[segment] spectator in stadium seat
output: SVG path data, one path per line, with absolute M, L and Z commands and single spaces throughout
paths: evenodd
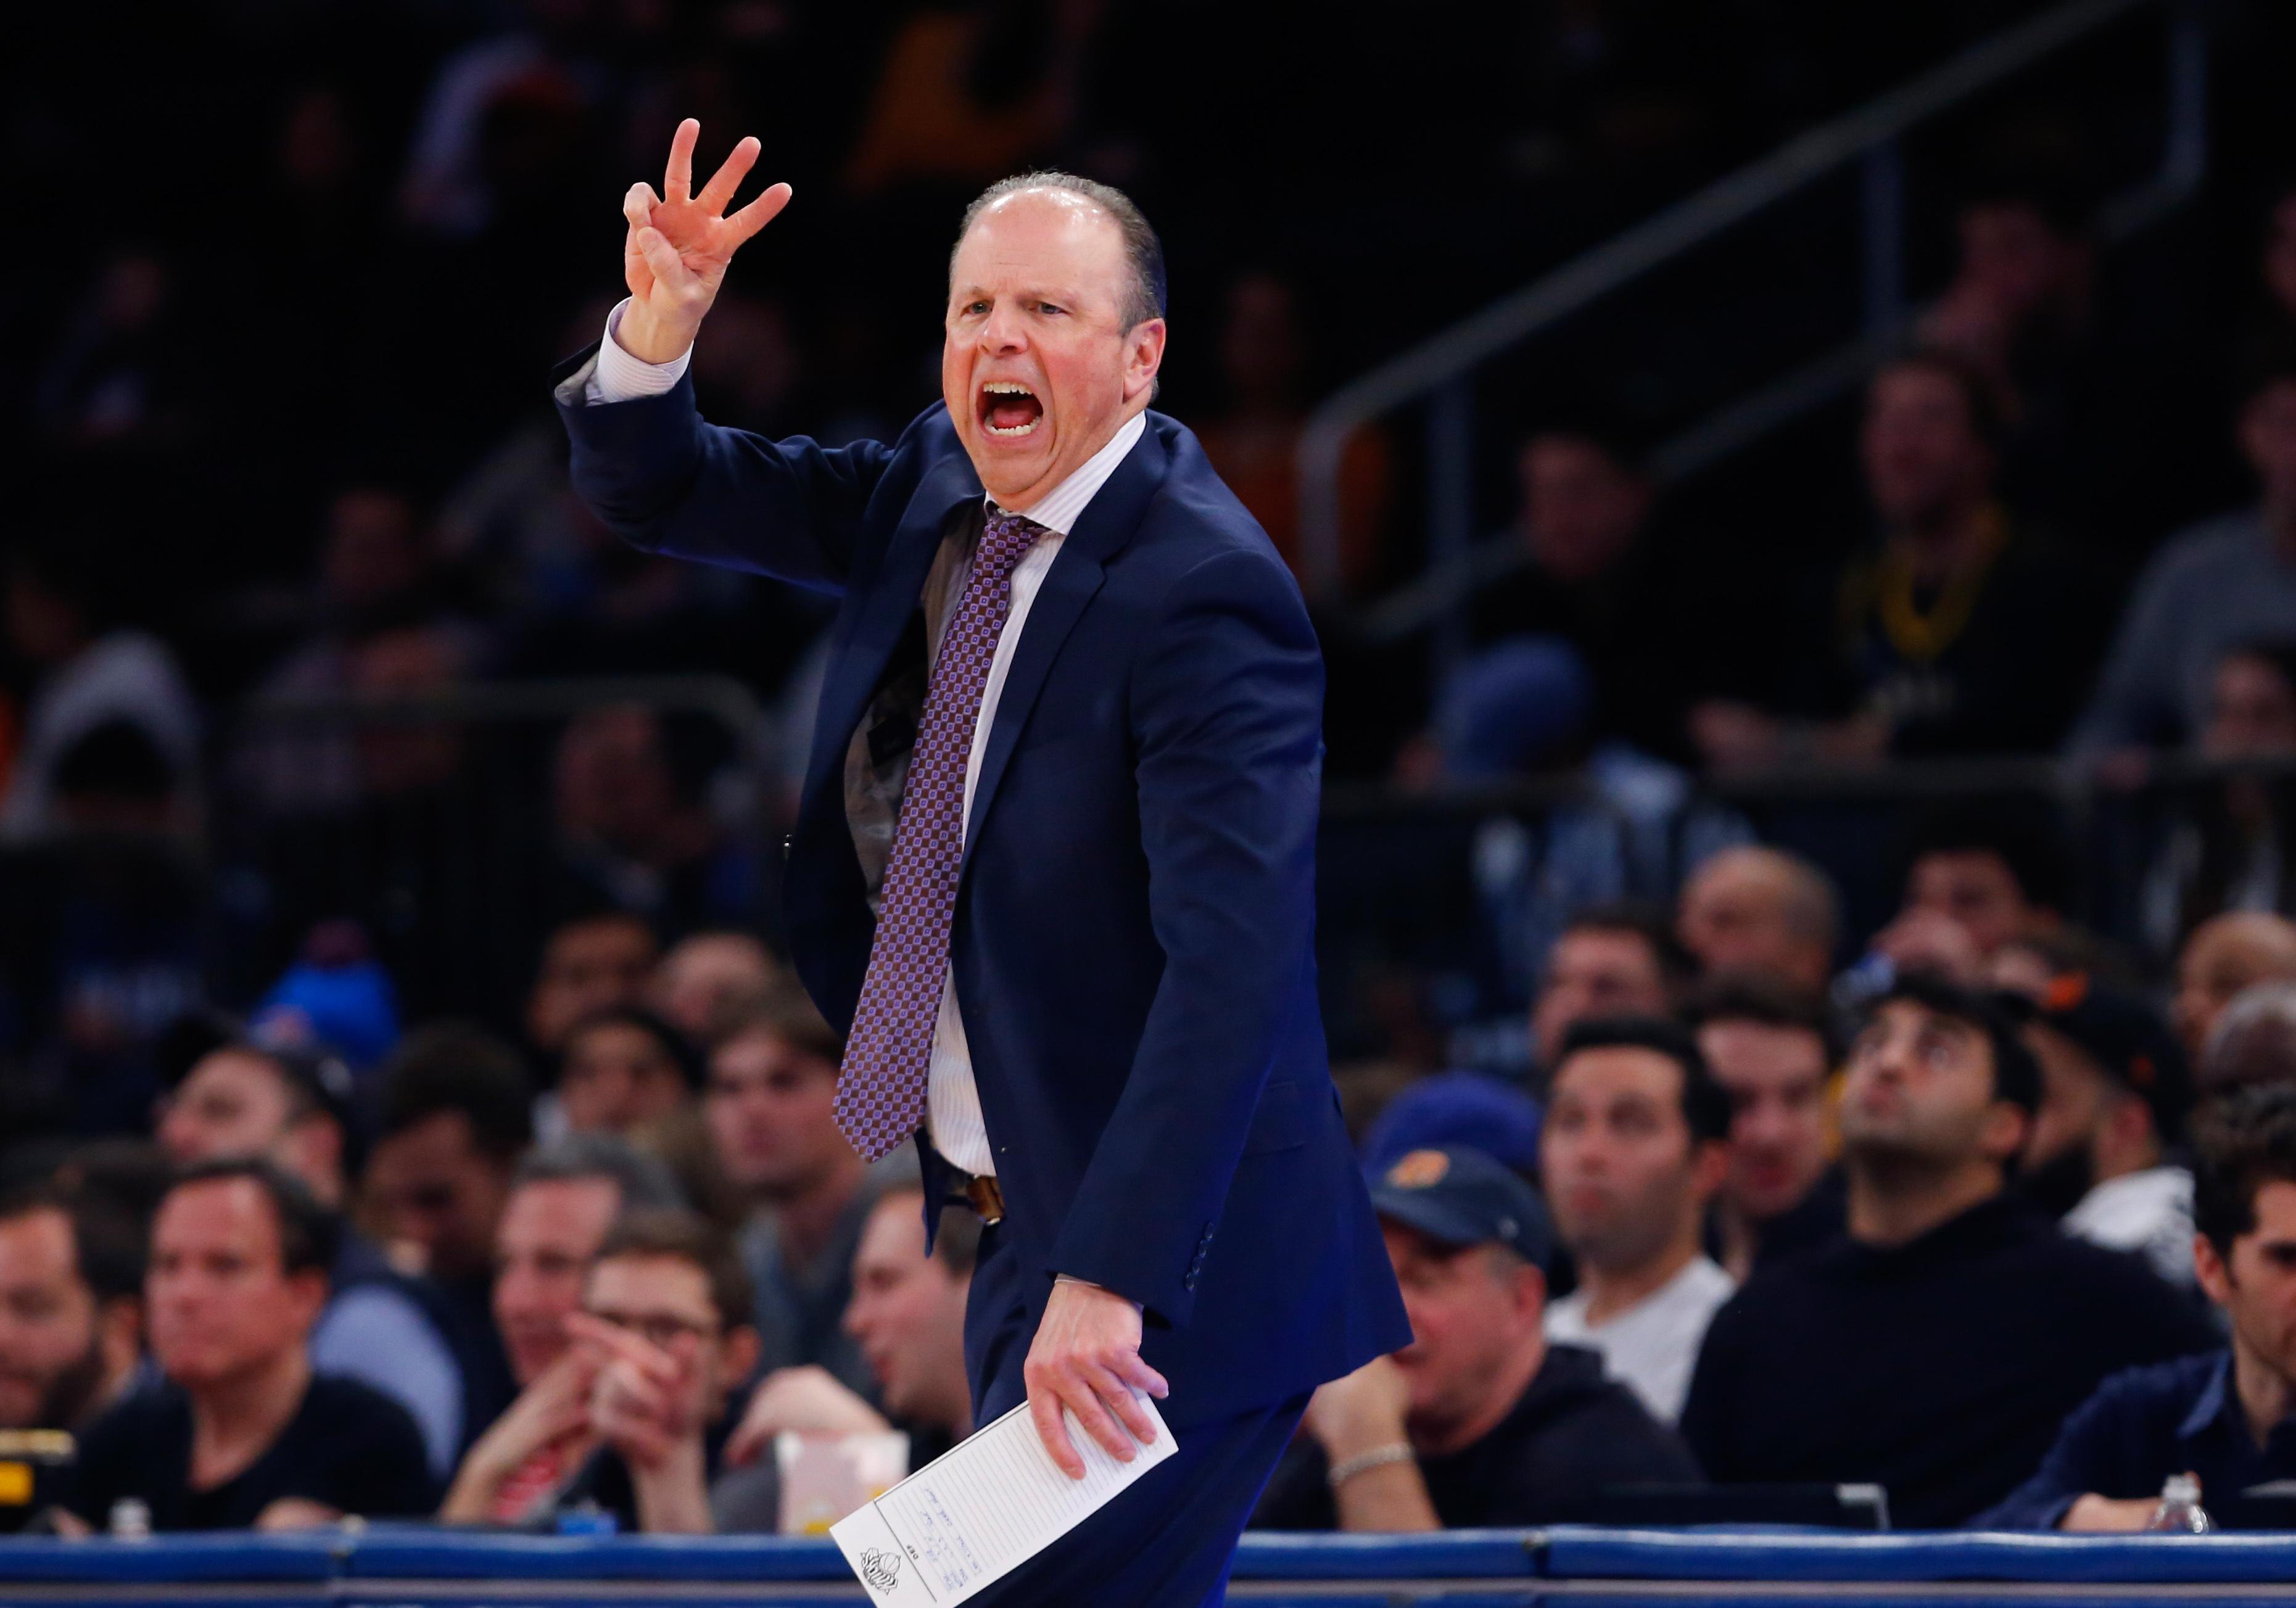
M 865 1358 L 883 1411 L 817 1366 L 805 1365 L 771 1372 L 762 1380 L 726 1451 L 728 1463 L 770 1464 L 774 1437 L 783 1432 L 839 1434 L 903 1429 L 910 1435 L 910 1468 L 919 1468 L 971 1432 L 972 1412 L 964 1366 L 963 1329 L 967 1287 L 980 1241 L 980 1222 L 959 1210 L 944 1210 L 928 1254 L 922 1230 L 924 1202 L 921 1188 L 903 1184 L 887 1190 L 871 1209 L 851 1269 L 854 1295 L 843 1319 Z
M 819 1365 L 850 1390 L 867 1395 L 873 1390 L 871 1373 L 852 1333 L 840 1322 L 853 1296 L 851 1268 L 877 1194 L 877 1172 L 863 1162 L 836 1126 L 833 1102 L 843 1044 L 805 996 L 789 992 L 754 1015 L 721 1043 L 709 1062 L 703 1112 L 719 1169 L 742 1196 L 748 1216 L 737 1244 L 757 1298 L 755 1318 L 763 1366 L 769 1371 L 805 1365 Z
M 2207 1041 L 2197 1081 L 2207 1093 L 2244 1084 L 2296 1082 L 2296 982 L 2269 979 L 2247 987 L 2223 1008 Z
M 2284 911 L 2296 904 L 2296 881 L 2283 869 L 2290 849 L 2291 789 L 2267 776 L 2234 775 L 2208 788 L 2181 794 L 2142 886 L 2139 921 L 2153 951 L 2169 954 L 2200 921 L 2228 910 Z M 2296 622 L 2292 622 L 2292 639 L 2241 645 L 2229 650 L 2214 669 L 2208 719 L 2196 745 L 2201 758 L 2216 760 L 2272 759 L 2296 756 Z
M 1317 580 L 1303 568 L 1298 529 L 1298 474 L 1295 450 L 1316 378 L 1308 373 L 1308 336 L 1293 283 L 1265 270 L 1244 273 L 1229 284 L 1218 351 L 1227 406 L 1199 423 L 1198 433 L 1206 455 L 1306 587 Z M 1349 437 L 1340 464 L 1339 581 L 1349 593 L 1359 595 L 1379 579 L 1381 525 L 1387 513 L 1392 473 L 1386 439 L 1374 429 L 1359 429 Z
M 2054 980 L 2024 1032 L 2042 1073 L 2042 1094 L 2015 1178 L 2019 1191 L 2043 1210 L 2061 1216 L 2066 1233 L 2108 1248 L 2142 1253 L 2163 1278 L 2184 1288 L 2193 1284 L 2192 1173 L 2168 1159 L 2169 1148 L 2179 1142 L 2193 1097 L 2192 1071 L 2165 1020 L 2141 997 L 2070 972 Z
M 99 728 L 122 723 L 144 739 L 160 761 L 169 800 L 182 806 L 197 771 L 201 721 L 196 702 L 171 650 L 155 635 L 115 623 L 106 607 L 119 588 L 105 574 L 100 535 L 71 528 L 90 516 L 84 511 L 58 511 L 56 529 L 17 545 L 6 568 L 0 640 L 35 678 L 14 737 L 13 757 L 0 799 L 0 840 L 24 841 L 58 830 L 56 782 L 65 757 Z
M 1822 992 L 1832 976 L 1839 932 L 1839 898 L 1826 874 L 1802 857 L 1772 847 L 1748 845 L 1721 849 L 1701 864 L 1680 892 L 1677 926 L 1684 947 L 1695 956 L 1704 975 L 1753 973 L 1771 978 L 1784 988 L 1811 993 Z
M 180 1166 L 227 1158 L 261 1158 L 298 1178 L 324 1210 L 340 1214 L 347 1207 L 354 1130 L 350 1072 L 329 1053 L 272 1047 L 245 1039 L 227 1043 L 196 1061 L 164 1103 L 157 1130 L 160 1144 Z M 452 1323 L 423 1284 L 398 1273 L 367 1238 L 346 1224 L 337 1234 L 328 1302 L 313 1330 L 310 1350 L 315 1368 L 363 1382 L 401 1404 L 422 1429 L 434 1473 L 445 1478 L 469 1436 L 481 1425 L 471 1413 L 457 1358 L 447 1334 Z
M 491 1309 L 493 1263 L 498 1227 L 516 1163 L 532 1139 L 532 1088 L 513 1050 L 480 1030 L 451 1023 L 433 1025 L 409 1034 L 382 1069 L 377 1103 L 377 1136 L 365 1182 L 373 1220 L 393 1251 L 393 1260 L 414 1264 L 439 1295 L 464 1384 L 466 1423 L 471 1430 L 492 1422 L 516 1392 Z
M 52 1429 L 78 1432 L 121 1398 L 135 1378 L 142 1352 L 144 1246 L 143 1227 L 119 1207 L 88 1194 L 31 1185 L 0 1199 L 0 1430 Z
M 1720 1482 L 1873 1481 L 1886 1487 L 1893 1522 L 1913 1529 L 1958 1524 L 2006 1494 L 2022 1470 L 2036 1465 L 2065 1417 L 2113 1370 L 2185 1354 L 2213 1344 L 2209 1326 L 2139 1260 L 2070 1238 L 2004 1185 L 2038 1103 L 2040 1074 L 2008 1016 L 1989 998 L 1915 972 L 1900 978 L 1875 1007 L 1849 1056 L 1841 1119 L 1849 1194 L 1847 1236 L 1831 1246 L 1759 1271 L 1713 1319 L 1693 1380 L 1682 1430 L 1710 1478 Z
M 2296 1295 L 2296 1087 L 2276 1086 L 2235 1090 L 2195 1119 L 2194 1256 L 2201 1286 L 2228 1323 L 2231 1346 L 2112 1375 L 2068 1421 L 2032 1478 L 1973 1522 L 1982 1528 L 2122 1531 L 2144 1530 L 2171 1475 L 2197 1474 L 2203 1505 L 2220 1526 L 2284 1528 L 2284 1511 L 2245 1512 L 2242 1497 L 2253 1486 L 2296 1479 L 2296 1353 L 2286 1316 Z
M 1484 1072 L 1456 1071 L 1422 1075 L 1406 1084 L 1386 1103 L 1365 1131 L 1358 1151 L 1367 1173 L 1381 1173 L 1408 1151 L 1464 1145 L 1481 1151 L 1528 1179 L 1536 1179 L 1538 1169 L 1538 1140 L 1544 1113 L 1538 1102 L 1526 1092 Z
M 672 946 L 653 971 L 644 990 L 645 1004 L 697 1046 L 711 1051 L 750 1013 L 766 1005 L 778 990 L 796 986 L 794 979 L 757 937 L 743 931 L 716 931 L 693 933 Z
M 493 1311 L 521 1394 L 474 1443 L 457 1471 L 439 1514 L 444 1522 L 515 1523 L 534 1516 L 597 1448 L 587 1410 L 596 1359 L 574 1346 L 565 1322 L 579 1307 L 589 1270 L 612 1224 L 624 1210 L 672 1210 L 685 1204 L 675 1180 L 661 1164 L 610 1135 L 578 1135 L 529 1153 L 520 1162 L 497 1232 Z
M 558 1105 L 571 1132 L 611 1132 L 627 1137 L 647 1125 L 660 1121 L 690 1106 L 700 1080 L 698 1056 L 674 1028 L 641 1006 L 608 1007 L 578 1022 L 566 1036 L 557 1089 Z
M 1917 823 L 1907 855 L 1904 901 L 1898 915 L 1869 944 L 1872 952 L 1886 957 L 1900 971 L 1931 971 L 1972 988 L 1988 982 L 1994 960 L 2013 939 L 2057 927 L 2063 898 L 2063 870 L 2043 821 L 2015 810 L 1972 807 L 1943 809 Z
M 2210 919 L 2194 929 L 2177 956 L 2172 1015 L 2191 1065 L 2200 1066 L 2218 1018 L 2233 998 L 2255 983 L 2270 980 L 2296 982 L 2296 922 L 2278 915 L 2260 912 L 2232 912 Z
M 642 913 L 661 929 L 676 931 L 741 918 L 745 863 L 738 845 L 728 841 L 675 766 L 662 718 L 641 703 L 621 703 L 586 710 L 569 723 L 560 739 L 553 771 L 557 871 L 563 905 L 605 904 Z
M 1827 1086 L 1840 1058 L 1833 1015 L 1817 997 L 1794 993 L 1759 977 L 1724 976 L 1700 994 L 1688 1007 L 1699 1049 L 1730 1102 L 1729 1159 L 1715 1213 L 1725 1270 L 1742 1284 L 1759 1267 L 1830 1241 L 1842 1232 L 1846 1205 L 1844 1184 L 1833 1161 L 1836 1146 Z
M 1257 1529 L 1390 1531 L 1543 1524 L 1586 1518 L 1608 1486 L 1696 1481 L 1696 1468 L 1680 1442 L 1624 1384 L 1606 1377 L 1598 1354 L 1553 1341 L 1542 1326 L 1552 1236 L 1541 1202 L 1525 1181 L 1478 1151 L 1462 1147 L 1410 1152 L 1384 1172 L 1373 1194 L 1413 1326 L 1412 1344 L 1318 1389 L 1308 1409 L 1303 1433 L 1279 1464 L 1252 1520 Z
M 2229 651 L 2246 644 L 2296 637 L 2296 347 L 2277 346 L 2252 361 L 2243 382 L 2237 420 L 2237 439 L 2261 490 L 2256 505 L 2197 524 L 2165 543 L 2133 588 L 2114 643 L 2098 678 L 2094 698 L 2073 739 L 2074 751 L 2089 754 L 2129 748 L 2176 747 L 2194 740 L 2208 726 L 2217 669 Z
M 1726 1177 L 1730 1108 L 1689 1031 L 1660 1018 L 1610 1018 L 1581 1022 L 1567 1037 L 1549 1088 L 1549 1107 L 1541 1135 L 1541 1176 L 1559 1239 L 1577 1260 L 1578 1288 L 1545 1309 L 1546 1338 L 1601 1353 L 1611 1374 L 1632 1387 L 1655 1417 L 1671 1424 L 1677 1417 L 1707 1324 L 1735 1287 L 1734 1281 L 1700 1249 L 1705 1213 Z
M 1532 1046 L 1541 1075 L 1550 1072 L 1559 1059 L 1567 1030 L 1582 1021 L 1614 1016 L 1669 1014 L 1689 981 L 1694 966 L 1661 910 L 1625 902 L 1588 907 L 1573 915 L 1548 952 L 1531 1017 Z
M 2043 750 L 2062 741 L 2096 658 L 2097 600 L 2082 561 L 2013 521 L 1998 499 L 1996 484 L 2006 429 L 1992 384 L 1962 359 L 1942 351 L 1915 351 L 1884 365 L 1869 384 L 1861 449 L 1867 488 L 1883 529 L 1878 549 L 1854 561 L 1843 573 L 1830 615 L 1838 627 L 1831 644 L 1812 644 L 1808 661 L 1817 669 L 1797 700 L 1816 718 L 1790 718 L 1736 702 L 1710 701 L 1692 711 L 1691 732 L 1709 762 L 1720 767 Z
M 540 1056 L 554 1062 L 575 1024 L 602 1010 L 639 1004 L 660 947 L 651 925 L 642 917 L 616 910 L 570 918 L 555 928 L 546 939 L 524 1017 L 529 1042 Z
M 732 1246 L 707 1221 L 683 1210 L 626 1213 L 608 1235 L 588 1275 L 581 1309 L 566 1320 L 576 1346 L 590 1355 L 595 1371 L 586 1411 L 602 1446 L 561 1496 L 561 1508 L 593 1502 L 616 1516 L 624 1530 L 652 1534 L 775 1530 L 778 1520 L 773 1485 L 751 1470 L 723 1468 L 721 1453 L 734 1426 L 725 1415 L 731 1394 L 755 1366 L 757 1348 L 747 1280 Z
M 401 1407 L 365 1385 L 313 1371 L 307 1339 L 326 1299 L 331 1223 L 303 1185 L 266 1161 L 205 1162 L 186 1171 L 162 1201 L 152 1227 L 146 1297 L 151 1348 L 164 1381 L 122 1399 L 84 1434 L 65 1506 L 85 1525 L 104 1528 L 120 1498 L 140 1499 L 155 1530 L 293 1528 L 355 1514 L 370 1517 L 413 1516 L 429 1512 L 434 1493 L 420 1432 Z

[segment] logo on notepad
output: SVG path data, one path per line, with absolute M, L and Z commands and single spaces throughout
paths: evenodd
M 865 1584 L 880 1593 L 889 1593 L 893 1589 L 900 1560 L 898 1554 L 872 1547 L 862 1550 L 859 1559 L 859 1571 Z

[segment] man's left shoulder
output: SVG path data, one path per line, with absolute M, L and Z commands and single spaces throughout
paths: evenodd
M 1189 567 L 1218 555 L 1236 554 L 1256 562 L 1233 567 L 1238 576 L 1259 572 L 1270 580 L 1279 578 L 1296 595 L 1296 585 L 1261 525 L 1219 476 L 1192 431 L 1174 419 L 1152 412 L 1147 415 L 1150 439 L 1165 457 L 1165 475 L 1144 513 L 1139 539 L 1159 559 Z

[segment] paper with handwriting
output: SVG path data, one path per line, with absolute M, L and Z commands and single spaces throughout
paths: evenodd
M 1024 1402 L 947 1452 L 831 1527 L 831 1534 L 874 1601 L 892 1608 L 951 1608 L 1019 1566 L 1102 1507 L 1177 1448 L 1171 1433 L 1150 1400 L 1140 1399 L 1157 1432 L 1129 1463 L 1119 1462 L 1080 1430 L 1073 1414 L 1065 1415 L 1069 1436 L 1086 1465 L 1084 1480 L 1070 1479 L 1046 1453 Z

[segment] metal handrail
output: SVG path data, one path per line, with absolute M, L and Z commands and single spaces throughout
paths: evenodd
M 2153 0 L 2072 0 L 1978 45 L 1926 75 L 1782 146 L 1365 373 L 1332 394 L 1309 415 L 1296 449 L 1301 561 L 1309 595 L 1327 603 L 1337 595 L 1340 579 L 1340 471 L 1347 440 L 1362 425 L 1415 399 L 1436 397 L 1493 357 L 1855 160 L 1867 160 L 1868 325 L 1893 327 L 1903 312 L 1893 291 L 1898 268 L 1895 142 L 1910 128 Z M 2205 162 L 2204 135 L 2173 127 L 2164 178 L 2198 170 Z M 1463 532 L 1450 531 L 1430 542 L 1439 556 L 1456 562 L 1468 551 Z

